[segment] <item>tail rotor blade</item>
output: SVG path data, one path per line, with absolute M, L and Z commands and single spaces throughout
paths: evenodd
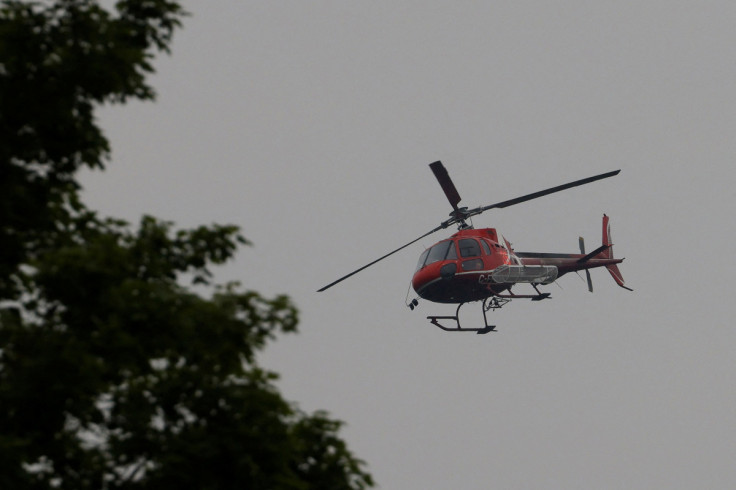
M 588 287 L 589 292 L 593 293 L 593 286 L 591 277 L 589 269 L 585 269 L 586 276 Z M 579 237 L 579 245 L 581 254 L 586 255 L 585 250 L 584 239 L 583 237 Z

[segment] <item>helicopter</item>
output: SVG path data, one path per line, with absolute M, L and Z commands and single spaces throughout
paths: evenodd
M 515 252 L 510 243 L 493 228 L 475 229 L 469 222 L 470 218 L 492 209 L 500 209 L 558 192 L 618 175 L 620 169 L 567 183 L 498 203 L 472 208 L 458 206 L 462 199 L 441 160 L 428 164 L 453 209 L 446 220 L 432 230 L 321 288 L 317 292 L 322 292 L 435 232 L 457 225 L 457 232 L 424 250 L 420 256 L 411 284 L 418 297 L 432 302 L 458 305 L 454 316 L 427 316 L 430 323 L 445 331 L 486 333 L 496 331 L 496 325 L 488 325 L 487 312 L 498 309 L 514 299 L 526 299 L 539 301 L 551 298 L 551 293 L 539 291 L 539 286 L 550 284 L 569 272 L 585 271 L 589 291 L 594 292 L 589 269 L 605 267 L 620 287 L 632 291 L 625 283 L 617 264 L 624 261 L 613 256 L 609 218 L 605 213 L 602 219 L 602 245 L 586 254 L 583 237 L 578 238 L 580 253 L 551 253 Z M 465 303 L 481 301 L 484 325 L 478 328 L 461 327 L 459 317 L 460 309 Z M 535 292 L 530 294 L 518 294 L 510 290 L 518 284 L 529 284 Z M 414 298 L 406 304 L 413 311 L 418 305 L 418 299 Z

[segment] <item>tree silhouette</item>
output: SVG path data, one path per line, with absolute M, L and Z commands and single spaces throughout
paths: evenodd
M 211 266 L 226 262 L 245 241 L 235 226 L 215 225 L 180 231 L 171 223 L 145 215 L 135 228 L 120 220 L 101 217 L 80 202 L 75 174 L 82 167 L 103 168 L 109 159 L 109 145 L 93 114 L 98 104 L 154 99 L 154 91 L 146 82 L 156 51 L 168 52 L 172 36 L 186 14 L 177 2 L 166 0 L 121 0 L 111 12 L 90 0 L 59 0 L 52 2 L 0 1 L 0 305 L 0 488 L 62 488 L 85 489 L 142 488 L 357 489 L 373 486 L 372 478 L 338 435 L 341 424 L 323 412 L 308 414 L 283 398 L 273 384 L 277 376 L 259 367 L 255 355 L 279 334 L 297 331 L 297 310 L 286 296 L 267 298 L 234 284 L 212 285 Z M 208 297 L 195 293 L 184 277 L 211 290 Z

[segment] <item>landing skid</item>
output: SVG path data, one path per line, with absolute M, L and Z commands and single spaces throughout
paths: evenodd
M 496 325 L 488 325 L 487 316 L 487 311 L 493 309 L 493 310 L 501 308 L 504 304 L 508 303 L 510 299 L 491 297 L 483 300 L 482 307 L 485 326 L 480 328 L 465 328 L 461 327 L 459 317 L 459 310 L 466 303 L 460 303 L 457 308 L 455 316 L 427 316 L 430 323 L 445 331 L 452 332 L 476 332 L 476 334 L 484 334 L 496 331 Z M 449 320 L 455 322 L 456 327 L 448 327 L 440 323 L 441 320 Z
M 464 328 L 460 326 L 459 314 L 460 308 L 466 303 L 460 303 L 457 308 L 455 316 L 427 316 L 430 323 L 445 331 L 452 332 L 475 332 L 478 334 L 483 334 L 496 331 L 496 325 L 488 325 L 487 316 L 487 311 L 501 308 L 513 299 L 530 299 L 533 301 L 539 301 L 550 298 L 550 293 L 540 293 L 535 284 L 533 285 L 538 294 L 532 295 L 498 294 L 484 299 L 482 303 L 482 308 L 485 326 L 480 328 Z M 452 327 L 445 326 L 441 322 L 442 320 L 447 321 L 454 321 L 456 326 Z M 411 309 L 417 304 L 412 302 Z

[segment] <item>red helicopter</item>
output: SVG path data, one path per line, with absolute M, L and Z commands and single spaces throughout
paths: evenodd
M 507 240 L 499 236 L 494 228 L 474 229 L 466 220 L 490 209 L 502 208 L 617 175 L 621 170 L 613 171 L 550 188 L 513 199 L 471 209 L 457 206 L 462 199 L 440 160 L 429 165 L 453 208 L 449 218 L 431 231 L 323 287 L 319 292 L 327 289 L 433 233 L 453 225 L 459 226 L 456 233 L 425 250 L 420 256 L 412 285 L 418 296 L 431 302 L 458 304 L 455 316 L 427 316 L 432 324 L 446 331 L 470 331 L 483 334 L 496 330 L 494 325 L 488 325 L 487 312 L 500 308 L 513 299 L 527 299 L 538 301 L 550 298 L 551 293 L 539 291 L 538 286 L 549 284 L 568 272 L 585 270 L 589 292 L 594 291 L 589 269 L 605 267 L 619 286 L 631 290 L 625 284 L 617 265 L 624 260 L 613 258 L 609 219 L 604 213 L 602 224 L 602 245 L 586 255 L 583 237 L 579 238 L 580 254 L 515 252 Z M 465 328 L 460 326 L 459 311 L 466 302 L 481 301 L 485 325 L 480 328 Z M 520 283 L 530 284 L 536 294 L 513 294 L 511 288 Z M 414 299 L 407 305 L 413 310 L 419 303 Z M 455 326 L 449 327 L 442 324 L 441 320 L 454 322 Z

